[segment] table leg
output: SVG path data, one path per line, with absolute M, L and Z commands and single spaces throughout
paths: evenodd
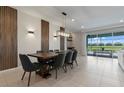
M 47 79 L 47 78 L 51 77 L 51 73 L 49 73 L 49 66 L 46 64 L 45 64 L 40 71 L 36 71 L 36 74 L 41 75 L 39 76 L 43 76 L 42 77 Z
M 44 65 L 44 72 L 42 77 L 47 79 L 47 78 L 51 77 L 51 73 L 49 73 L 49 66 L 48 65 Z

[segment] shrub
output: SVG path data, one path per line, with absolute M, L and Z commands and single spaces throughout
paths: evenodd
M 123 46 L 123 44 L 119 42 L 115 43 L 114 42 L 114 46 Z

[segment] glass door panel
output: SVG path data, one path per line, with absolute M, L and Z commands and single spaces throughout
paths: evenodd
M 120 50 L 124 49 L 124 32 L 114 32 L 113 35 L 113 57 L 116 58 L 117 58 L 117 52 Z
M 95 56 L 96 47 L 94 46 L 97 46 L 97 39 L 96 41 L 97 36 L 95 35 L 88 35 L 87 38 L 87 54 L 93 56 Z
M 112 33 L 106 33 L 104 34 L 98 34 L 98 39 L 99 37 L 98 41 L 98 45 L 99 49 L 98 54 L 97 56 L 104 57 L 110 57 L 111 59 L 112 55 L 112 53 L 113 49 L 112 51 L 113 43 Z

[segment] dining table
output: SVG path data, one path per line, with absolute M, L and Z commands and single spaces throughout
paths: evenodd
M 41 53 L 36 53 L 28 54 L 28 56 L 35 57 L 36 58 L 40 58 L 38 59 L 42 60 L 44 61 L 40 61 L 42 65 L 42 62 L 47 62 L 52 59 L 56 57 L 58 54 L 59 53 L 53 52 L 39 52 Z M 40 71 L 37 73 L 44 78 L 48 78 L 52 75 L 51 74 L 48 69 L 48 67 L 47 69 L 48 65 L 45 65 L 44 69 L 44 73 L 43 73 Z

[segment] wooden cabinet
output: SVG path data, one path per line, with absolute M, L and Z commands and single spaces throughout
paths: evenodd
M 17 65 L 17 10 L 6 6 L 0 6 L 0 70 L 3 70 L 16 67 Z
M 45 21 L 46 20 L 41 20 L 41 50 L 44 51 L 48 51 L 49 49 L 49 22 Z

